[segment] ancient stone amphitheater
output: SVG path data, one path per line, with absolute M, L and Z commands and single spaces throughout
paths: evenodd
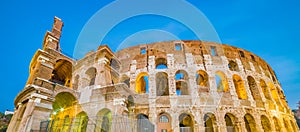
M 274 71 L 264 60 L 252 53 L 243 49 L 223 44 L 195 40 L 160 42 L 129 47 L 113 53 L 107 45 L 100 45 L 97 50 L 89 52 L 81 60 L 75 60 L 65 55 L 61 51 L 59 42 L 63 23 L 59 18 L 55 18 L 52 31 L 46 33 L 43 43 L 43 48 L 36 51 L 29 68 L 30 73 L 26 86 L 17 96 L 15 100 L 15 113 L 8 128 L 9 132 L 36 131 L 67 132 L 93 132 L 155 132 L 218 132 L 258 132 L 267 131 L 294 132 L 298 131 L 295 120 L 288 106 L 283 91 Z

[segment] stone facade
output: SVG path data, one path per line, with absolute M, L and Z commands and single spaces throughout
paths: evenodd
M 107 131 L 111 132 L 124 131 L 190 132 L 213 131 L 229 131 L 242 132 L 246 131 L 253 132 L 270 131 L 290 132 L 298 130 L 293 114 L 288 106 L 282 89 L 273 70 L 264 60 L 250 52 L 233 46 L 195 40 L 160 42 L 129 47 L 113 53 L 107 45 L 100 45 L 96 51 L 87 53 L 81 60 L 75 60 L 61 53 L 59 41 L 63 24 L 59 18 L 55 18 L 52 31 L 46 33 L 43 44 L 43 49 L 36 52 L 30 64 L 30 73 L 26 86 L 17 96 L 15 100 L 15 113 L 7 131 L 16 132 L 41 130 L 62 131 Z

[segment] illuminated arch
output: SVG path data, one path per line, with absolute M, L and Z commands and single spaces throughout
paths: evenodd
M 265 82 L 265 81 L 261 79 L 260 81 L 260 85 L 262 89 L 264 95 L 266 99 L 272 100 L 271 99 L 268 87 Z
M 238 130 L 236 126 L 236 123 L 235 123 L 237 119 L 234 115 L 230 113 L 226 113 L 224 117 L 225 123 L 226 121 L 226 126 L 227 132 L 237 132 Z
M 264 115 L 262 115 L 261 118 L 261 124 L 263 128 L 264 132 L 271 132 L 272 131 L 270 122 L 268 118 Z
M 179 123 L 180 131 L 185 131 L 194 132 L 194 122 L 193 118 L 190 114 L 184 113 L 182 113 L 179 117 Z
M 254 120 L 253 116 L 247 113 L 246 115 L 245 113 L 244 119 L 247 132 L 258 132 L 256 126 L 255 120 Z
M 279 96 L 277 90 L 277 89 L 272 82 L 269 82 L 268 85 L 270 89 L 272 97 L 275 101 L 277 105 L 279 108 L 280 109 L 283 111 L 282 109 L 283 109 L 281 104 L 280 101 Z
M 217 91 L 220 92 L 225 92 L 229 91 L 228 81 L 227 80 L 226 76 L 223 72 L 219 71 L 218 70 L 215 74 L 215 78 L 217 87 Z
M 254 78 L 252 76 L 248 76 L 247 79 L 248 83 L 251 93 L 252 96 L 255 101 L 261 101 L 262 99 L 259 93 L 260 93 L 256 82 Z
M 88 122 L 88 117 L 86 113 L 86 112 L 83 111 L 77 114 L 75 119 L 73 131 L 74 130 L 77 132 L 84 132 L 88 131 L 86 130 Z
M 246 90 L 244 84 L 244 82 L 241 77 L 235 74 L 234 74 L 232 78 L 233 78 L 233 80 L 236 91 L 237 94 L 239 99 L 246 99 L 248 98 Z
M 141 73 L 137 76 L 136 81 L 136 87 L 135 89 L 136 93 L 148 93 L 149 91 L 148 92 L 149 88 L 148 90 L 149 79 L 149 75 L 147 73 L 143 72 L 144 73 Z
M 200 71 L 197 71 L 196 77 L 196 81 L 197 85 L 204 86 L 204 87 L 208 87 L 209 85 L 209 79 L 208 74 L 204 71 L 202 70 L 198 70 Z
M 211 113 L 208 113 L 204 115 L 204 122 L 205 132 L 213 132 L 217 130 L 215 130 L 217 125 L 216 123 L 216 119 L 215 115 Z
M 275 127 L 275 130 L 278 132 L 282 131 L 281 130 L 281 126 L 279 121 L 274 115 L 273 119 Z

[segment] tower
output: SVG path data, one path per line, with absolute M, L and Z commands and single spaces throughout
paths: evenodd
M 30 131 L 39 128 L 41 120 L 48 119 L 50 113 L 52 109 L 52 104 L 55 99 L 53 98 L 57 91 L 62 90 L 68 90 L 75 94 L 75 92 L 70 89 L 71 85 L 72 71 L 73 60 L 65 55 L 61 53 L 60 42 L 59 44 L 63 23 L 59 18 L 55 17 L 53 26 L 51 31 L 47 31 L 44 38 L 43 42 L 42 49 L 38 49 L 34 55 L 30 63 L 29 70 L 29 76 L 26 84 L 23 90 L 19 93 L 14 102 L 15 106 L 15 113 L 12 118 L 9 126 L 7 131 L 14 132 L 16 131 L 21 132 Z

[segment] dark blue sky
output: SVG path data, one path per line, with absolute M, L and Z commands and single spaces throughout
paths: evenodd
M 288 0 L 284 2 L 280 0 L 256 0 L 245 2 L 236 0 L 218 1 L 190 0 L 189 2 L 203 12 L 214 27 L 222 42 L 248 50 L 252 52 L 266 60 L 276 72 L 281 83 L 290 106 L 296 109 L 296 102 L 300 100 L 300 52 L 298 51 L 300 40 L 300 4 L 300 0 Z M 2 50 L 1 55 L 2 59 L 1 67 L 2 71 L 1 82 L 1 89 L 0 112 L 7 109 L 14 110 L 13 102 L 16 95 L 23 89 L 29 74 L 29 63 L 36 50 L 42 46 L 42 41 L 46 30 L 51 30 L 54 15 L 60 17 L 65 23 L 61 40 L 61 45 L 63 52 L 72 55 L 79 34 L 86 22 L 100 9 L 111 2 L 107 0 L 93 0 L 83 1 L 75 0 L 71 2 L 58 0 L 46 1 L 33 0 L 23 1 L 16 1 L 13 0 L 9 1 L 0 1 L 1 22 L 0 20 L 1 29 L 0 33 Z M 131 35 L 139 31 L 143 31 L 149 29 L 155 29 L 164 30 L 172 33 L 181 39 L 195 39 L 195 35 L 183 25 L 171 19 L 159 16 L 151 15 L 144 15 L 125 20 L 114 28 L 103 41 L 112 47 L 116 48 L 120 43 Z M 167 8 L 171 4 L 163 3 L 160 6 Z M 119 9 L 115 9 L 112 15 L 119 12 Z M 178 9 L 178 13 L 185 10 L 186 9 Z M 160 41 L 163 39 L 158 37 L 155 41 Z M 129 38 L 127 42 L 133 42 Z M 106 17 L 102 19 L 108 19 L 111 17 Z M 166 39 L 171 39 L 172 37 Z

